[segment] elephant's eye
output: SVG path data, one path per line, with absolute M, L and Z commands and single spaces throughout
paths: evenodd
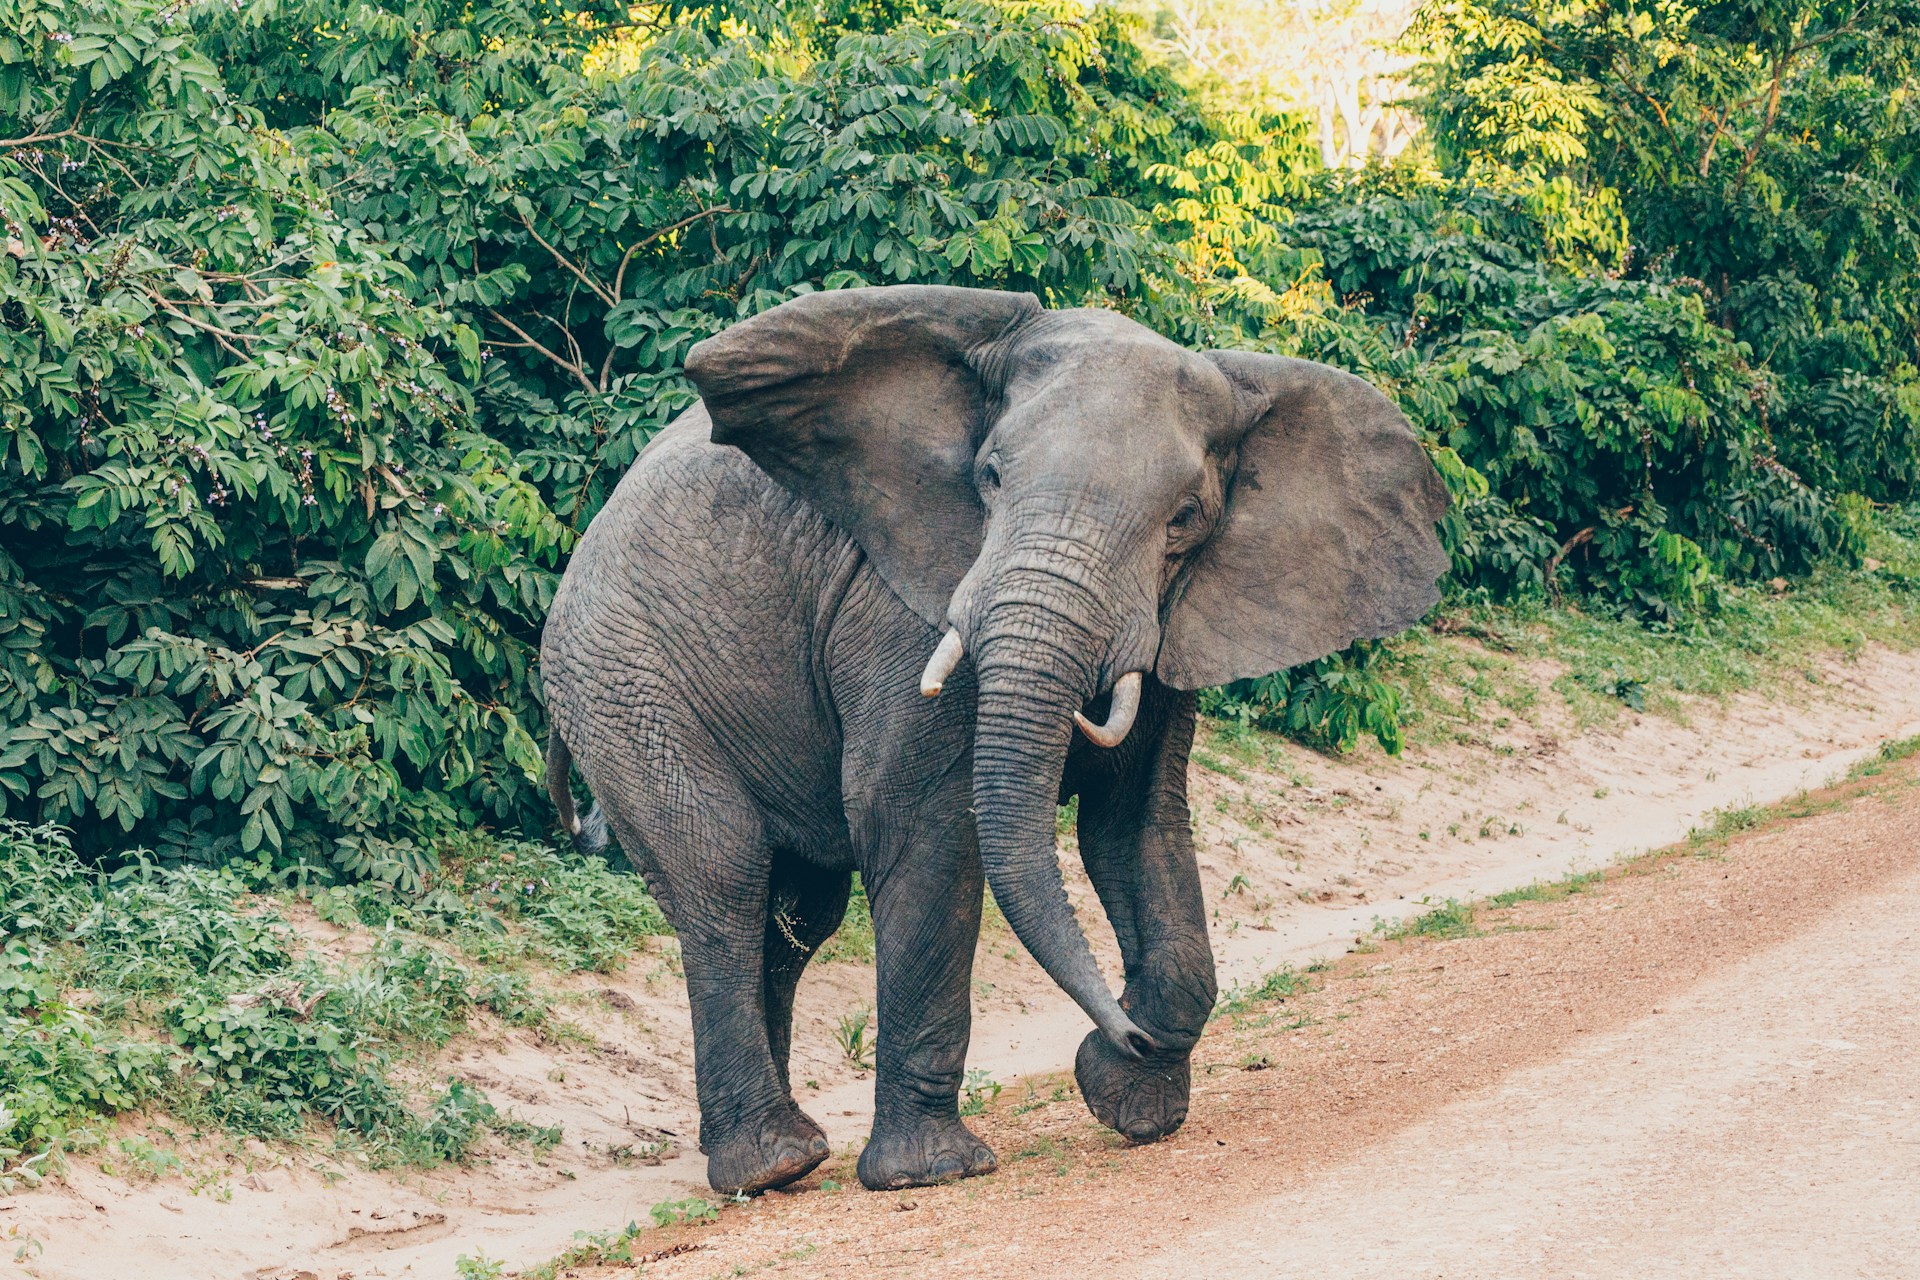
M 997 455 L 989 455 L 983 464 L 981 470 L 981 484 L 988 488 L 998 488 L 1001 483 L 1001 477 Z
M 1176 535 L 1189 531 L 1199 523 L 1201 515 L 1201 508 L 1197 499 L 1188 498 L 1180 507 L 1169 522 L 1169 533 Z

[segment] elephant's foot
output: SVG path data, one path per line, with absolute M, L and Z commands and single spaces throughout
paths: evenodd
M 1076 1058 L 1076 1079 L 1092 1113 L 1100 1122 L 1136 1143 L 1152 1143 L 1175 1132 L 1187 1117 L 1190 1088 L 1190 1067 L 1187 1055 L 1151 1055 L 1144 1061 L 1131 1060 L 1116 1051 L 1103 1033 L 1095 1031 L 1084 1039 Z
M 923 1117 L 908 1121 L 877 1125 L 859 1159 L 857 1172 L 862 1183 L 871 1191 L 934 1185 L 993 1172 L 998 1166 L 994 1153 L 959 1120 Z
M 808 1174 L 831 1154 L 828 1140 L 818 1125 L 795 1107 L 788 1106 L 719 1140 L 709 1140 L 702 1144 L 708 1155 L 708 1180 L 713 1189 L 730 1194 L 752 1194 L 786 1185 Z

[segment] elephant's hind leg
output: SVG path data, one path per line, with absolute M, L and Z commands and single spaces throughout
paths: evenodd
M 786 1090 L 783 1052 L 777 1069 L 770 1041 L 764 958 L 773 887 L 773 860 L 757 809 L 723 768 L 695 769 L 677 764 L 662 768 L 659 785 L 604 797 L 624 845 L 628 825 L 670 885 L 671 920 L 678 934 L 693 1022 L 701 1147 L 708 1157 L 708 1180 L 717 1191 L 751 1193 L 784 1185 L 805 1175 L 831 1152 L 821 1128 L 796 1108 Z
M 795 858 L 776 857 L 773 869 L 764 957 L 764 995 L 767 1029 L 773 1062 L 782 1085 L 791 1097 L 789 1064 L 795 991 L 806 964 L 841 924 L 850 896 L 851 870 L 818 868 Z

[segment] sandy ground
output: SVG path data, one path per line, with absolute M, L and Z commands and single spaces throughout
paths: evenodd
M 1685 723 L 1629 713 L 1606 728 L 1577 732 L 1551 694 L 1529 716 L 1497 719 L 1467 742 L 1390 759 L 1374 751 L 1335 761 L 1295 748 L 1238 749 L 1216 740 L 1197 755 L 1192 797 L 1223 985 L 1252 980 L 1279 964 L 1338 954 L 1375 923 L 1421 910 L 1421 900 L 1495 891 L 1671 842 L 1713 809 L 1775 799 L 1821 782 L 1885 739 L 1920 731 L 1920 656 L 1871 650 L 1852 663 L 1831 663 L 1794 705 L 1756 697 L 1696 708 Z M 565 1126 L 564 1146 L 546 1156 L 506 1149 L 470 1168 L 400 1175 L 365 1171 L 324 1151 L 189 1143 L 189 1175 L 149 1184 L 78 1161 L 63 1184 L 0 1201 L 0 1235 L 14 1229 L 45 1245 L 19 1272 L 47 1279 L 139 1272 L 150 1280 L 449 1276 L 458 1256 L 484 1254 L 521 1268 L 554 1256 L 579 1233 L 646 1221 L 650 1204 L 704 1192 L 703 1160 L 690 1150 L 694 1119 L 684 997 L 670 941 L 635 958 L 624 973 L 567 980 L 558 994 L 579 1037 L 562 1040 L 485 1024 L 422 1074 L 466 1078 L 530 1121 Z M 977 972 L 974 1064 L 1010 1086 L 998 1111 L 1053 1095 L 1045 1074 L 1066 1068 L 1085 1023 L 1001 928 L 984 936 Z M 849 1153 L 868 1127 L 871 1082 L 840 1055 L 831 1031 L 841 1016 L 872 1003 L 871 968 L 816 964 L 802 986 L 795 1070 L 803 1104 Z M 1069 841 L 1062 855 L 1074 896 L 1111 970 L 1118 965 Z M 1085 1123 L 1085 1111 L 1073 1097 L 1023 1114 Z M 305 921 L 317 945 L 348 950 L 355 941 Z M 929 1196 L 976 1195 L 999 1179 Z M 1207 1108 L 1199 1103 L 1188 1134 L 1204 1131 Z M 995 1137 L 1004 1165 L 1017 1165 L 1007 1139 Z M 1102 1157 L 1123 1165 L 1142 1153 L 1114 1152 Z
M 995 1106 L 979 1127 L 1010 1158 L 994 1180 L 885 1196 L 839 1192 L 767 1197 L 705 1229 L 658 1234 L 647 1246 L 689 1249 L 646 1266 L 647 1276 L 914 1274 L 1412 1278 L 1901 1277 L 1920 1274 L 1920 889 L 1920 770 L 1909 764 L 1816 798 L 1815 813 L 1715 846 L 1648 859 L 1573 897 L 1483 913 L 1478 936 L 1364 946 L 1317 973 L 1311 990 L 1218 1024 L 1201 1048 L 1193 1121 L 1168 1142 L 1129 1150 L 1088 1120 L 1076 1100 Z M 631 1268 L 580 1268 L 569 1276 L 624 1276 Z

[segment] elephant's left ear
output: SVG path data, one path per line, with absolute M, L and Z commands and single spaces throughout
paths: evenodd
M 1354 641 L 1393 634 L 1417 622 L 1438 599 L 1437 581 L 1450 567 L 1434 528 L 1448 505 L 1444 485 L 1403 415 L 1383 394 L 1357 377 L 1315 362 L 1241 352 L 1209 352 L 1235 390 L 1243 434 L 1221 526 L 1198 554 L 1166 620 L 1156 674 L 1171 687 L 1194 689 L 1274 672 L 1336 652 Z

